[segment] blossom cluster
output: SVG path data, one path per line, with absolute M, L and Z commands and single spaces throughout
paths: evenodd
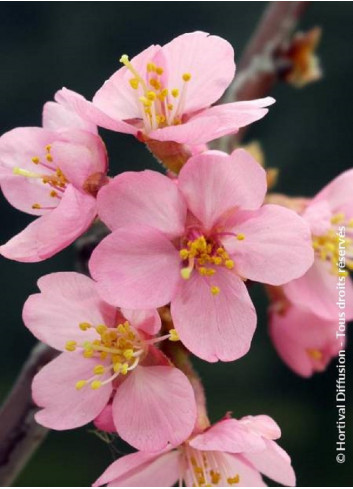
M 226 40 L 199 31 L 179 36 L 164 46 L 153 45 L 130 60 L 126 54 L 120 58 L 122 65 L 88 102 L 83 96 L 65 88 L 56 93 L 54 102 L 44 104 L 42 127 L 16 128 L 0 137 L 0 186 L 10 205 L 36 217 L 26 228 L 0 247 L 0 255 L 21 262 L 36 262 L 48 259 L 75 241 L 99 219 L 111 231 L 96 246 L 89 261 L 90 277 L 72 271 L 47 274 L 38 281 L 39 293 L 29 296 L 23 308 L 23 322 L 36 338 L 58 351 L 58 356 L 40 370 L 32 382 L 33 399 L 40 409 L 36 414 L 37 423 L 55 430 L 73 429 L 94 422 L 97 429 L 117 434 L 138 451 L 115 461 L 94 484 L 100 486 L 171 486 L 178 482 L 187 486 L 264 486 L 263 475 L 290 487 L 296 482 L 289 455 L 274 441 L 280 437 L 280 428 L 268 415 L 258 415 L 235 419 L 229 415 L 211 426 L 206 411 L 203 389 L 189 362 L 190 353 L 208 362 L 235 361 L 249 352 L 258 319 L 248 289 L 252 281 L 264 284 L 270 298 L 269 315 L 270 336 L 282 360 L 302 377 L 324 369 L 340 349 L 336 336 L 336 281 L 345 281 L 347 304 L 344 321 L 353 320 L 353 288 L 347 272 L 353 268 L 353 169 L 342 174 L 312 199 L 296 199 L 268 193 L 266 171 L 248 151 L 237 146 L 230 154 L 208 148 L 208 144 L 264 117 L 274 100 L 270 98 L 214 105 L 235 77 L 234 51 Z M 108 176 L 108 153 L 96 126 L 132 135 L 149 149 L 167 171 L 163 173 L 147 170 Z M 343 269 L 337 267 L 342 235 L 346 259 Z

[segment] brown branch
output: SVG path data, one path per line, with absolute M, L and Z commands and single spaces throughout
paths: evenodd
M 282 2 L 274 1 L 269 4 L 256 28 L 254 33 L 241 58 L 237 68 L 238 72 L 233 83 L 228 90 L 223 101 L 227 103 L 235 101 L 250 100 L 263 97 L 268 94 L 278 78 L 280 67 L 278 61 L 277 54 L 290 40 L 299 20 L 307 8 L 310 2 L 295 1 L 291 2 Z M 232 149 L 230 144 L 240 142 L 244 135 L 245 131 L 243 128 L 236 136 L 225 137 L 221 146 L 225 149 Z
M 56 356 L 57 352 L 41 343 L 38 343 L 33 349 L 20 374 L 15 383 L 13 388 L 1 409 L 0 414 L 0 486 L 4 487 L 10 485 L 14 480 L 36 449 L 43 441 L 48 431 L 47 429 L 37 424 L 34 419 L 34 413 L 37 409 L 32 401 L 31 390 L 31 385 L 33 377 L 40 369 L 43 366 Z

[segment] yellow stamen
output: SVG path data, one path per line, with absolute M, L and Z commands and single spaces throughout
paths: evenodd
M 238 233 L 237 236 L 236 236 L 239 241 L 241 241 L 245 239 L 245 235 L 242 233 Z
M 92 324 L 85 322 L 83 322 L 79 324 L 79 328 L 83 331 L 85 331 L 93 326 L 90 325 Z
M 81 380 L 77 382 L 75 386 L 77 390 L 81 390 L 87 383 L 87 381 L 85 380 Z
M 130 85 L 133 89 L 137 90 L 139 86 L 139 80 L 135 78 L 133 78 L 129 80 Z
M 32 157 L 31 159 L 34 164 L 39 164 L 40 160 L 39 157 L 35 156 L 36 157 Z
M 100 375 L 104 374 L 105 370 L 105 367 L 102 365 L 96 365 L 93 370 L 93 371 L 95 375 Z
M 210 289 L 212 294 L 214 295 L 218 295 L 220 292 L 220 288 L 217 286 L 211 286 L 211 288 Z
M 35 203 L 32 205 L 32 209 L 41 209 L 41 205 L 37 203 Z
M 171 93 L 174 98 L 177 98 L 179 95 L 179 90 L 175 88 L 171 90 Z
M 71 352 L 76 350 L 77 342 L 75 341 L 67 341 L 65 347 L 66 350 Z
M 177 331 L 173 328 L 169 330 L 170 335 L 169 340 L 175 342 L 175 341 L 179 341 L 179 337 Z
M 94 381 L 91 383 L 91 387 L 93 390 L 97 390 L 98 389 L 102 386 L 102 382 L 100 381 L 96 381 L 98 380 Z
M 184 280 L 188 280 L 190 278 L 192 271 L 192 269 L 188 267 L 184 267 L 186 268 L 182 268 L 180 272 L 182 277 Z
M 191 77 L 191 74 L 189 73 L 185 73 L 182 75 L 182 79 L 186 82 L 190 81 Z

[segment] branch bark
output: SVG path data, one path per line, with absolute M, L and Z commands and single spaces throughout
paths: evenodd
M 223 102 L 227 103 L 244 100 L 250 100 L 263 97 L 268 94 L 278 78 L 279 65 L 276 53 L 289 42 L 299 20 L 306 10 L 310 2 L 304 1 L 283 2 L 275 1 L 269 3 L 262 16 L 257 27 L 238 64 L 237 71 L 234 81 L 226 93 Z M 245 128 L 235 135 L 222 139 L 222 149 L 231 150 L 231 144 L 240 142 L 244 136 Z
M 0 412 L 0 486 L 5 487 L 10 485 L 14 480 L 36 449 L 46 437 L 48 430 L 35 422 L 34 417 L 34 413 L 37 409 L 32 401 L 31 390 L 31 385 L 34 375 L 46 364 L 56 356 L 57 352 L 41 343 L 38 343 L 33 349 Z

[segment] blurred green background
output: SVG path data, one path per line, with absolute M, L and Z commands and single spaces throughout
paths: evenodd
M 33 2 L 2 2 L 0 6 L 0 109 L 1 133 L 18 126 L 41 125 L 41 106 L 63 85 L 76 90 L 89 98 L 119 66 L 118 58 L 124 53 L 133 55 L 153 43 L 164 43 L 180 33 L 196 30 L 204 30 L 224 37 L 234 45 L 237 60 L 267 3 L 263 2 Z M 348 486 L 353 484 L 352 401 L 353 368 L 352 355 L 348 353 L 347 462 L 339 466 L 335 460 L 336 425 L 335 394 L 336 369 L 333 364 L 324 374 L 305 380 L 296 376 L 282 364 L 272 347 L 266 332 L 266 302 L 261 288 L 255 285 L 251 292 L 258 309 L 259 321 L 252 348 L 246 357 L 234 363 L 210 365 L 198 360 L 197 367 L 205 382 L 212 421 L 222 417 L 226 411 L 232 410 L 235 416 L 265 413 L 275 418 L 282 428 L 281 445 L 291 454 L 300 486 Z M 273 92 L 277 102 L 265 119 L 251 128 L 246 139 L 259 138 L 263 144 L 268 165 L 281 168 L 281 175 L 277 190 L 293 194 L 312 195 L 337 174 L 351 166 L 353 113 L 352 106 L 353 53 L 353 33 L 352 28 L 353 6 L 351 2 L 314 2 L 300 24 L 303 29 L 318 25 L 323 27 L 323 39 L 319 50 L 325 75 L 323 80 L 299 91 L 285 85 L 278 85 Z M 21 308 L 27 296 L 36 290 L 36 281 L 41 275 L 55 271 L 72 269 L 75 256 L 72 247 L 43 263 L 26 265 L 0 259 L 1 321 L 0 400 L 5 397 L 34 341 L 21 322 Z M 52 432 L 17 480 L 17 486 L 89 486 L 113 459 L 108 445 L 94 437 L 87 427 L 73 432 Z M 161 170 L 144 148 L 131 137 L 102 131 L 110 153 L 111 175 L 128 169 L 139 170 L 146 167 Z M 1 198 L 1 243 L 23 228 L 31 219 L 12 208 Z

